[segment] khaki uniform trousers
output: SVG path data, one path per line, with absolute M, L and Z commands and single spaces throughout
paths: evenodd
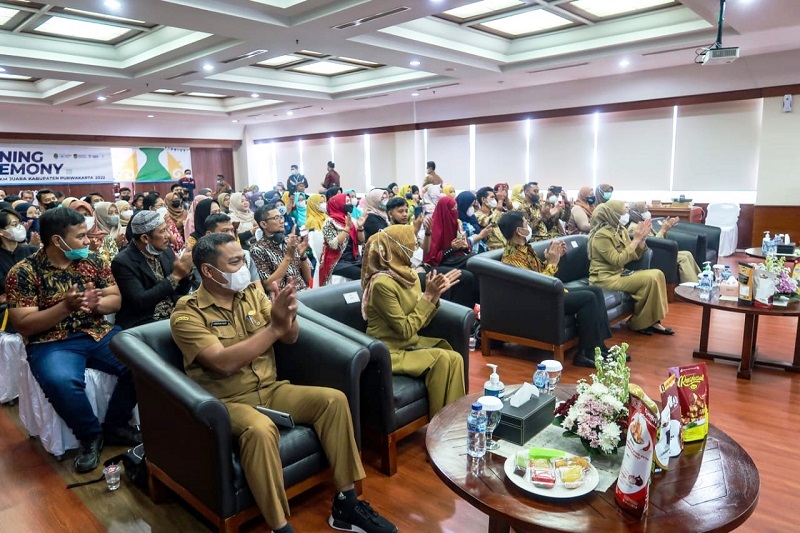
M 285 491 L 278 444 L 280 437 L 278 428 L 268 417 L 258 412 L 253 406 L 259 405 L 291 414 L 295 423 L 313 426 L 318 436 L 325 454 L 331 467 L 336 488 L 340 490 L 365 477 L 354 436 L 350 412 L 346 397 L 341 391 L 329 388 L 294 385 L 284 381 L 234 398 L 223 400 L 230 414 L 233 435 L 239 438 L 241 461 L 247 482 L 258 506 L 270 527 L 277 527 L 290 515 L 288 502 Z

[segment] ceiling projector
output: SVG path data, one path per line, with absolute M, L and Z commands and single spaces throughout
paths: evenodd
M 739 47 L 711 47 L 700 53 L 700 62 L 704 65 L 727 64 L 734 62 L 735 60 L 739 58 L 740 51 Z

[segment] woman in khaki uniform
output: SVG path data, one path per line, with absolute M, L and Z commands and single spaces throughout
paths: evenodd
M 446 405 L 465 395 L 463 359 L 445 340 L 419 336 L 418 332 L 431 321 L 439 305 L 439 297 L 458 281 L 460 270 L 452 270 L 446 274 L 430 273 L 426 280 L 426 291 L 422 293 L 418 276 L 411 266 L 417 243 L 412 226 L 392 225 L 373 235 L 366 244 L 362 269 L 362 315 L 368 323 L 367 334 L 382 341 L 390 351 L 393 373 L 417 377 L 425 374 L 430 416 L 434 416 Z
M 690 251 L 680 250 L 677 256 L 677 264 L 680 283 L 691 282 L 698 283 L 698 276 L 701 271 Z M 634 231 L 637 225 L 646 219 L 650 219 L 651 214 L 647 210 L 645 202 L 634 202 L 629 205 L 630 223 L 628 227 L 629 231 Z M 649 236 L 659 238 L 667 238 L 667 233 L 679 220 L 677 216 L 664 220 L 658 233 L 652 227 Z
M 649 220 L 645 220 L 638 225 L 631 240 L 626 227 L 630 217 L 623 202 L 612 200 L 598 206 L 594 209 L 588 249 L 590 262 L 589 280 L 591 284 L 612 290 L 618 290 L 629 293 L 635 301 L 634 313 L 629 322 L 629 328 L 647 335 L 655 333 L 667 335 L 675 334 L 672 330 L 661 325 L 660 321 L 666 314 L 668 309 L 665 276 L 660 270 L 652 269 L 630 272 L 625 270 L 625 264 L 640 258 L 646 249 L 645 239 L 651 231 L 651 224 Z

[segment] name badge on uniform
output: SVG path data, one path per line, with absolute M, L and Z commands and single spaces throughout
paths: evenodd
M 229 321 L 225 320 L 220 320 L 222 321 L 213 321 L 211 324 L 212 327 L 218 327 L 225 326 L 229 325 Z

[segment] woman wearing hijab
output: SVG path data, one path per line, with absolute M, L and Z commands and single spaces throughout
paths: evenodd
M 611 198 L 614 190 L 613 186 L 606 184 L 599 184 L 595 191 L 596 205 L 608 202 Z
M 364 211 L 366 215 L 364 222 L 364 233 L 363 237 L 366 243 L 372 235 L 389 226 L 389 219 L 387 213 L 388 192 L 386 190 L 377 188 L 372 190 L 365 195 L 365 206 Z
M 120 218 L 120 225 L 123 235 L 127 227 L 128 223 L 131 219 L 133 215 L 133 210 L 130 203 L 124 200 L 116 201 L 116 204 Z
M 194 223 L 197 206 L 201 201 L 208 199 L 208 197 L 201 194 L 197 194 L 194 198 L 190 207 L 187 218 L 185 222 L 184 229 L 184 236 L 186 242 L 190 242 L 190 238 L 195 229 Z
M 62 208 L 69 208 L 71 207 L 73 202 L 78 201 L 78 198 L 74 197 L 66 197 L 61 203 Z
M 243 193 L 236 192 L 231 194 L 230 199 L 230 209 L 229 216 L 234 224 L 238 224 L 237 233 L 242 233 L 250 231 L 254 231 L 254 215 L 250 209 L 250 203 Z
M 308 197 L 307 205 L 306 229 L 310 231 L 321 231 L 326 217 L 326 212 L 327 206 L 325 198 L 322 194 L 316 193 Z
M 90 241 L 90 250 L 105 260 L 110 262 L 117 254 L 119 250 L 115 240 L 109 236 L 109 232 L 98 226 L 94 208 L 87 202 L 80 200 L 75 200 L 70 204 L 70 208 L 76 211 L 84 216 L 87 229 L 87 236 Z
M 466 235 L 470 242 L 472 249 L 472 253 L 481 253 L 489 250 L 485 242 L 493 229 L 489 226 L 483 229 L 480 225 L 475 215 L 476 196 L 470 191 L 463 191 L 457 196 L 456 200 L 458 215 L 462 230 Z
M 645 220 L 638 225 L 631 240 L 626 226 L 630 216 L 626 211 L 624 202 L 613 200 L 598 206 L 594 210 L 588 248 L 590 262 L 589 283 L 611 290 L 617 290 L 629 293 L 635 301 L 634 313 L 628 324 L 630 329 L 648 335 L 655 333 L 671 335 L 675 332 L 659 323 L 668 311 L 666 284 L 663 272 L 656 269 L 633 271 L 625 271 L 625 265 L 640 258 L 646 249 L 645 239 L 650 234 L 651 226 L 650 220 Z
M 220 205 L 221 213 L 230 214 L 230 193 L 224 192 L 217 195 L 217 203 Z
M 393 182 L 391 183 L 390 183 L 386 190 L 389 196 L 389 198 L 393 198 L 399 194 L 399 191 L 398 184 Z
M 297 191 L 294 195 L 294 208 L 291 213 L 298 227 L 303 228 L 305 227 L 307 216 L 307 196 L 305 193 Z
M 688 282 L 697 283 L 699 274 L 701 271 L 694 258 L 691 252 L 679 249 L 677 257 L 677 264 L 679 275 L 679 282 L 684 283 Z M 629 206 L 630 223 L 627 228 L 629 232 L 636 230 L 637 226 L 645 220 L 651 220 L 651 215 L 646 206 L 646 202 L 633 202 Z M 679 221 L 678 216 L 664 220 L 658 232 L 652 226 L 648 236 L 662 239 L 667 237 L 669 230 Z
M 525 205 L 526 205 L 527 201 L 524 195 L 524 184 L 518 184 L 513 186 L 510 196 L 511 204 L 513 210 L 518 210 Z
M 331 275 L 338 275 L 352 280 L 361 278 L 361 265 L 358 248 L 364 230 L 358 221 L 354 221 L 350 215 L 345 213 L 346 194 L 337 194 L 328 200 L 327 207 L 329 217 L 323 225 L 322 231 L 324 240 L 322 258 L 320 265 L 320 281 L 321 285 L 329 284 Z
M 463 359 L 445 340 L 419 336 L 419 331 L 430 323 L 438 308 L 440 295 L 458 281 L 459 271 L 452 271 L 447 274 L 429 274 L 426 280 L 426 291 L 422 293 L 418 276 L 410 265 L 417 243 L 413 228 L 407 225 L 393 225 L 377 233 L 367 244 L 361 279 L 363 289 L 362 316 L 368 323 L 367 334 L 382 341 L 389 348 L 393 373 L 418 377 L 424 374 L 429 404 L 429 414 L 432 418 L 444 407 L 465 395 Z
M 168 214 L 166 218 L 172 221 L 180 234 L 182 235 L 185 228 L 184 226 L 188 216 L 188 212 L 183 207 L 182 201 L 181 197 L 171 192 L 164 197 L 165 204 L 168 210 Z
M 591 187 L 586 186 L 581 188 L 572 208 L 570 218 L 567 224 L 567 235 L 588 234 L 591 230 L 591 220 L 596 202 L 596 197 Z
M 24 201 L 17 201 L 12 204 L 15 211 L 19 214 L 21 222 L 27 227 L 26 235 L 26 239 L 29 243 L 33 237 L 35 244 L 39 233 L 39 223 L 38 219 L 40 214 L 38 207 Z
M 188 246 L 193 248 L 198 240 L 206 233 L 205 228 L 205 219 L 211 214 L 215 214 L 220 212 L 219 204 L 214 200 L 210 198 L 204 198 L 197 203 L 194 209 L 194 217 L 192 225 L 194 229 L 187 241 Z M 195 199 L 202 196 L 203 195 L 198 195 Z
M 136 194 L 131 204 L 134 210 L 134 212 L 138 212 L 138 211 L 143 209 L 143 206 L 145 194 L 139 193 L 137 194 Z
M 445 184 L 442 189 L 443 194 L 449 196 L 454 199 L 455 199 L 456 195 L 455 187 L 453 185 L 449 184 Z
M 121 220 L 118 208 L 115 203 L 107 202 L 98 202 L 95 206 L 95 225 L 102 231 L 108 233 L 108 238 L 113 239 L 118 249 L 122 248 L 127 244 L 127 240 L 121 228 Z
M 435 267 L 445 265 L 460 268 L 464 267 L 471 251 L 471 243 L 461 227 L 458 215 L 458 209 L 455 200 L 449 196 L 445 195 L 440 198 L 433 215 L 431 233 L 431 242 L 429 250 L 424 259 L 425 263 Z

